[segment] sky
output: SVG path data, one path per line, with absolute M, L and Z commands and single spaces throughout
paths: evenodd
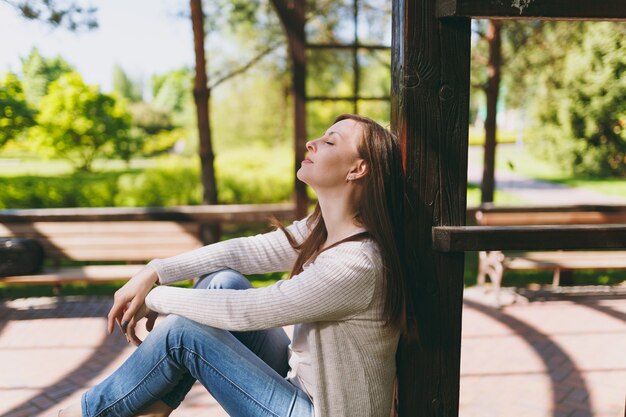
M 53 28 L 42 22 L 26 20 L 4 2 L 0 1 L 0 74 L 6 71 L 21 72 L 21 58 L 25 58 L 35 46 L 44 57 L 53 57 L 59 55 L 74 66 L 88 84 L 99 84 L 104 92 L 110 91 L 113 68 L 117 64 L 133 79 L 143 81 L 144 85 L 148 85 L 152 74 L 165 72 L 185 66 L 194 66 L 193 37 L 190 20 L 179 16 L 179 12 L 187 12 L 188 3 L 177 0 L 102 0 L 91 2 L 98 10 L 96 15 L 99 27 L 91 31 L 71 32 L 63 28 Z

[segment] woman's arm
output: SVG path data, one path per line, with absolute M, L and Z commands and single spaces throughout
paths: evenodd
M 263 329 L 298 323 L 341 320 L 365 310 L 370 304 L 381 283 L 380 263 L 364 250 L 361 242 L 350 242 L 324 252 L 302 272 L 290 280 L 280 281 L 272 286 L 247 290 L 196 290 L 170 287 L 158 287 L 152 290 L 145 300 L 150 309 L 161 313 L 181 315 L 197 322 L 224 329 L 238 331 Z
M 290 269 L 298 255 L 290 244 L 282 231 L 278 230 L 273 232 L 252 237 L 234 239 L 207 246 L 169 258 L 153 260 L 143 269 L 115 293 L 113 305 L 108 315 L 108 330 L 111 334 L 116 321 L 130 341 L 136 341 L 133 330 L 137 320 L 135 316 L 144 305 L 146 296 L 156 283 L 165 284 L 202 275 L 228 266 L 243 273 L 260 273 L 274 271 L 282 271 Z M 298 242 L 302 241 L 308 232 L 305 219 L 295 222 L 287 228 Z M 150 316 L 147 326 L 151 328 L 154 322 L 154 316 Z
M 167 258 L 153 260 L 148 265 L 156 270 L 161 284 L 167 284 L 200 276 L 224 268 L 231 268 L 245 274 L 286 271 L 291 269 L 297 257 L 297 252 L 292 248 L 282 230 L 277 230 L 272 232 L 249 237 L 231 239 L 202 247 L 182 254 Z M 294 222 L 286 228 L 293 235 L 297 242 L 301 242 L 308 233 L 305 219 Z

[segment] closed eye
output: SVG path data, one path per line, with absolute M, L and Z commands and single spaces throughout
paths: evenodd
M 325 143 L 330 145 L 334 145 L 334 143 L 327 141 Z

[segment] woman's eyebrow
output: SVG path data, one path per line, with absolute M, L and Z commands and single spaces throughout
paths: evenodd
M 335 134 L 339 136 L 339 137 L 343 137 L 339 132 L 335 131 L 331 131 L 326 134 L 329 136 L 333 134 Z

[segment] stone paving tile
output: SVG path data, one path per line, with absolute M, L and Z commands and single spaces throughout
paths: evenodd
M 555 417 L 566 416 L 623 417 L 626 389 L 626 299 L 590 300 L 557 300 L 516 304 L 497 310 L 481 302 L 475 291 L 467 291 L 463 322 L 460 399 L 460 417 L 467 417 Z M 112 300 L 104 298 L 53 297 L 0 302 L 0 417 L 53 417 L 59 408 L 78 401 L 82 392 L 97 383 L 121 364 L 134 349 L 118 333 L 109 337 L 105 331 L 105 317 Z M 228 416 L 200 385 L 196 384 L 181 407 L 173 413 L 173 417 L 224 417 Z

